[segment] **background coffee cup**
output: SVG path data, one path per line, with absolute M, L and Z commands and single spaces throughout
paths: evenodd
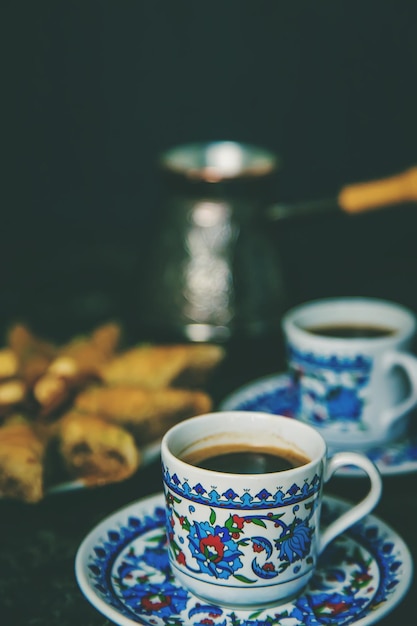
M 332 539 L 372 511 L 380 498 L 382 483 L 378 471 L 368 458 L 353 452 L 339 452 L 329 459 L 325 442 L 318 430 L 291 418 L 256 412 L 221 411 L 192 418 L 180 423 L 169 430 L 162 440 L 162 459 L 164 488 L 167 506 L 167 531 L 170 563 L 174 574 L 182 585 L 203 599 L 225 606 L 255 608 L 284 602 L 297 595 L 306 586 L 314 571 L 318 555 Z M 297 467 L 277 472 L 244 474 L 213 471 L 183 461 L 187 455 L 218 446 L 253 450 L 254 446 L 274 449 L 284 456 L 303 455 L 307 462 Z M 324 530 L 320 529 L 320 514 L 323 486 L 338 468 L 345 465 L 354 465 L 363 469 L 370 479 L 370 489 L 364 499 L 343 514 Z
M 296 415 L 299 419 L 318 427 L 331 447 L 361 449 L 386 442 L 404 434 L 408 425 L 407 414 L 417 403 L 417 358 L 410 353 L 416 330 L 416 318 L 412 312 L 395 303 L 371 298 L 334 298 L 310 302 L 294 308 L 284 316 L 282 324 L 287 350 L 288 366 L 297 392 Z

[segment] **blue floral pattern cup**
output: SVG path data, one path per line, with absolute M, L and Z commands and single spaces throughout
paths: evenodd
M 161 449 L 164 487 L 166 499 L 168 548 L 170 563 L 174 574 L 180 583 L 202 599 L 229 607 L 254 609 L 284 602 L 294 597 L 306 586 L 314 571 L 319 554 L 332 539 L 372 511 L 379 500 L 382 488 L 381 478 L 374 464 L 366 457 L 353 452 L 340 452 L 328 459 L 326 445 L 320 433 L 311 427 L 291 418 L 263 413 L 240 411 L 221 411 L 189 419 L 171 428 L 163 438 Z M 307 458 L 307 462 L 301 466 L 276 472 L 253 474 L 239 474 L 209 470 L 185 462 L 182 457 L 201 449 L 237 444 L 252 450 L 255 446 L 266 446 L 284 452 L 295 452 Z M 323 486 L 339 467 L 351 464 L 362 469 L 370 478 L 370 490 L 363 500 L 338 518 L 323 530 L 320 525 L 320 514 Z
M 411 352 L 416 330 L 416 317 L 411 311 L 395 303 L 371 298 L 352 298 L 321 299 L 301 305 L 289 311 L 283 318 L 282 326 L 287 348 L 288 367 L 296 392 L 296 417 L 319 429 L 332 449 L 364 449 L 390 441 L 403 435 L 407 428 L 409 411 L 417 405 L 417 359 Z M 390 332 L 374 337 L 356 337 L 328 336 L 310 329 L 349 326 L 354 327 L 384 327 Z

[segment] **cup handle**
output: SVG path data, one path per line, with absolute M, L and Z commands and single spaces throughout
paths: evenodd
M 340 467 L 353 465 L 364 470 L 368 476 L 370 481 L 370 488 L 366 496 L 357 504 L 340 516 L 327 527 L 321 534 L 319 545 L 319 554 L 337 536 L 371 512 L 375 507 L 379 501 L 382 491 L 382 480 L 379 471 L 373 462 L 365 456 L 361 454 L 353 452 L 342 452 L 334 454 L 328 461 L 323 482 L 327 482 Z
M 413 408 L 417 403 L 417 358 L 410 354 L 398 351 L 394 351 L 386 354 L 384 358 L 384 365 L 387 372 L 397 365 L 405 371 L 409 379 L 411 387 L 411 393 L 407 398 L 395 406 L 382 412 L 381 419 L 381 425 L 386 429 Z

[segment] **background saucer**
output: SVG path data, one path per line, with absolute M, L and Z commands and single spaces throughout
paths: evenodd
M 369 516 L 332 542 L 320 557 L 317 569 L 305 593 L 293 601 L 279 607 L 253 611 L 234 610 L 206 604 L 185 590 L 177 583 L 170 570 L 166 545 L 164 497 L 159 494 L 134 503 L 112 515 L 90 532 L 81 545 L 76 555 L 76 577 L 81 590 L 94 607 L 109 619 L 120 626 L 134 626 L 138 623 L 161 626 L 179 625 L 198 626 L 205 624 L 212 626 L 258 626 L 262 624 L 290 624 L 296 626 L 323 624 L 367 626 L 378 621 L 398 604 L 408 590 L 412 577 L 412 560 L 408 549 L 400 537 L 389 527 L 375 517 Z M 321 518 L 325 525 L 350 506 L 347 502 L 331 497 L 324 497 Z
M 275 374 L 249 383 L 226 397 L 219 406 L 220 410 L 237 410 L 258 411 L 284 415 L 293 417 L 295 404 L 295 391 L 289 376 L 285 374 Z M 388 475 L 403 474 L 417 471 L 417 433 L 410 429 L 406 436 L 383 446 L 371 448 L 363 452 L 375 462 L 382 475 Z M 361 471 L 354 467 L 341 469 L 337 474 L 343 476 L 362 476 Z

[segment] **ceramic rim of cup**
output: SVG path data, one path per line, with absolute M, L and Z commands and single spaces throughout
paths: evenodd
M 350 345 L 357 345 L 361 343 L 369 347 L 384 347 L 394 343 L 399 343 L 410 339 L 416 330 L 416 320 L 412 311 L 401 305 L 391 301 L 376 298 L 356 297 L 335 297 L 337 298 L 318 299 L 301 304 L 291 309 L 282 318 L 282 328 L 285 335 L 293 340 L 308 342 L 310 347 L 316 346 L 319 351 L 324 344 L 334 348 L 338 345 L 344 348 Z M 334 324 L 352 324 L 352 322 L 356 324 L 369 324 L 375 326 L 383 326 L 394 329 L 394 333 L 380 337 L 339 337 L 309 333 L 308 327 L 312 327 L 316 324 L 322 326 Z
M 248 484 L 252 481 L 259 481 L 260 477 L 292 473 L 295 479 L 296 474 L 304 472 L 325 458 L 327 453 L 327 445 L 321 434 L 311 426 L 289 417 L 254 411 L 218 411 L 193 417 L 174 425 L 164 436 L 161 443 L 162 458 L 170 459 L 185 471 L 191 467 L 210 477 L 214 475 L 225 477 L 230 476 L 244 477 Z M 248 431 L 244 427 L 253 426 L 249 431 L 252 435 L 260 432 L 254 426 L 258 421 L 272 424 L 267 432 L 274 434 L 275 440 L 267 435 L 261 444 L 279 450 L 290 449 L 300 453 L 311 460 L 307 463 L 287 470 L 254 474 L 242 474 L 214 471 L 190 464 L 180 458 L 181 454 L 186 454 L 196 450 L 225 442 L 236 443 L 236 438 L 223 440 L 224 435 L 234 436 L 239 432 L 243 431 L 241 443 L 250 445 L 254 439 L 247 436 Z M 200 426 L 206 427 L 204 434 L 197 436 Z M 306 448 L 296 441 L 300 438 L 306 443 Z M 280 433 L 288 428 L 291 434 Z

